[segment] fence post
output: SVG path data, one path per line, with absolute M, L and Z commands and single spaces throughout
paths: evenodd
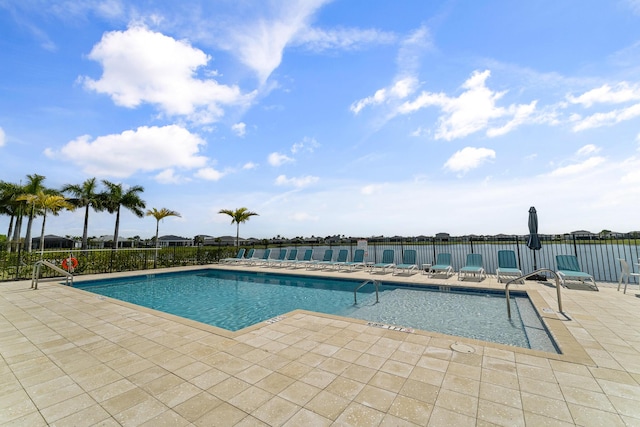
M 573 244 L 574 250 L 574 254 L 577 258 L 578 253 L 577 255 L 576 235 L 575 234 L 572 234 Z
M 520 269 L 522 269 L 522 265 L 520 249 L 519 241 L 518 236 L 514 236 L 516 249 L 517 253 L 518 261 L 518 265 Z

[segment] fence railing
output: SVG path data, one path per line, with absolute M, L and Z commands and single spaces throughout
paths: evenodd
M 394 249 L 396 263 L 401 262 L 404 251 L 408 249 L 416 250 L 418 264 L 433 264 L 438 253 L 446 252 L 452 254 L 452 264 L 455 271 L 464 266 L 467 253 L 478 253 L 483 255 L 484 268 L 488 274 L 494 274 L 497 267 L 497 254 L 499 250 L 514 250 L 520 268 L 525 274 L 537 268 L 555 269 L 555 256 L 565 254 L 576 255 L 583 271 L 593 275 L 596 281 L 613 282 L 618 280 L 620 273 L 619 258 L 626 259 L 629 265 L 637 272 L 640 255 L 640 238 L 601 238 L 594 236 L 571 235 L 567 237 L 541 235 L 542 248 L 535 253 L 526 246 L 527 236 L 467 237 L 404 239 L 378 239 L 368 242 L 368 252 L 365 261 L 379 262 L 385 249 Z M 225 246 L 203 246 L 185 247 L 175 246 L 156 250 L 152 248 L 127 248 L 99 250 L 68 250 L 45 251 L 43 258 L 58 265 L 71 253 L 79 262 L 74 274 L 107 273 L 179 266 L 212 264 L 223 258 L 235 256 L 237 248 Z M 26 252 L 19 245 L 10 251 L 0 247 L 0 280 L 30 279 L 33 266 L 40 258 L 40 251 Z M 333 248 L 336 256 L 339 249 L 349 249 L 351 258 L 359 242 L 354 239 L 346 239 L 340 242 L 322 244 L 292 243 L 264 244 L 244 247 L 255 248 L 258 256 L 268 247 L 275 248 L 298 249 L 300 258 L 304 249 L 313 248 L 315 259 L 321 259 L 326 249 Z

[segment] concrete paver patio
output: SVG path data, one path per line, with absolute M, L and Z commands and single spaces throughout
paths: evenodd
M 640 426 L 640 299 L 635 285 L 625 295 L 612 284 L 599 283 L 600 293 L 582 289 L 561 289 L 565 316 L 557 313 L 556 288 L 534 281 L 514 288 L 527 290 L 564 353 L 559 355 L 421 331 L 408 333 L 367 326 L 366 322 L 302 311 L 287 313 L 278 322 L 262 323 L 235 333 L 120 302 L 54 283 L 42 283 L 39 290 L 29 290 L 30 282 L 0 283 L 0 425 L 31 426 L 57 425 L 194 426 L 308 426 L 536 426 L 541 425 Z M 455 277 L 444 280 L 420 274 L 404 277 L 377 274 L 379 280 L 456 285 Z M 276 269 L 280 273 L 369 278 L 366 272 L 345 273 Z M 492 276 L 479 283 L 467 282 L 463 285 L 505 289 Z M 456 342 L 472 352 L 457 351 Z M 272 269 L 253 267 L 264 272 Z

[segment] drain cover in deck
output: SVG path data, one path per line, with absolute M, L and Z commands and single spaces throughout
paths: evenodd
M 457 343 L 455 343 L 451 345 L 451 349 L 457 352 L 464 353 L 475 353 L 475 349 L 472 347 L 468 345 L 456 342 Z

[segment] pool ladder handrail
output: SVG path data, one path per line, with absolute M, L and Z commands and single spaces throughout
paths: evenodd
M 563 313 L 562 305 L 561 292 L 561 287 L 559 277 L 555 271 L 546 268 L 542 268 L 532 272 L 513 279 L 508 281 L 505 286 L 505 293 L 507 304 L 508 319 L 511 319 L 510 297 L 509 288 L 510 284 L 527 278 L 536 275 L 541 272 L 545 272 L 550 273 L 555 277 L 555 284 L 557 292 L 558 308 L 559 313 Z
M 358 304 L 357 303 L 357 297 L 356 295 L 358 290 L 368 284 L 371 283 L 375 286 L 376 298 L 376 303 L 380 302 L 379 301 L 379 288 L 380 282 L 377 280 L 373 279 L 369 279 L 358 285 L 354 290 L 354 305 Z
M 65 278 L 65 285 L 73 284 L 73 274 L 65 270 L 46 260 L 38 260 L 34 265 L 32 274 L 32 278 L 31 289 L 38 289 L 38 284 L 40 280 L 40 275 L 41 267 L 44 266 L 48 267 L 57 272 L 62 274 Z M 42 279 L 43 280 L 59 280 L 57 277 L 56 278 Z

